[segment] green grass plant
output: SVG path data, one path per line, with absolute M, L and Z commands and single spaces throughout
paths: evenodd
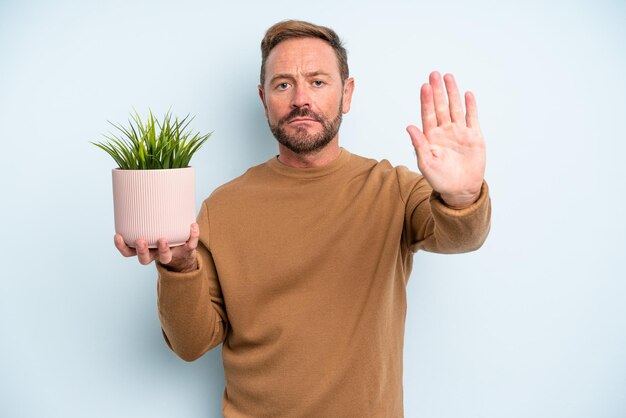
M 188 115 L 182 119 L 172 118 L 170 110 L 165 114 L 162 121 L 157 120 L 151 111 L 144 122 L 136 111 L 131 116 L 128 127 L 108 121 L 120 132 L 119 136 L 111 134 L 103 136 L 109 141 L 103 142 L 90 142 L 107 152 L 115 161 L 121 169 L 129 170 L 152 169 L 171 169 L 188 167 L 191 157 L 210 136 L 211 134 L 202 135 L 198 132 L 193 134 L 188 128 L 193 118 Z

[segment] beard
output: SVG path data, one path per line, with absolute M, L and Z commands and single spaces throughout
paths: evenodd
M 294 153 L 301 155 L 306 155 L 315 153 L 327 146 L 337 134 L 342 120 L 342 111 L 343 97 L 340 102 L 339 108 L 336 116 L 331 120 L 320 114 L 314 112 L 307 108 L 295 108 L 288 114 L 282 118 L 274 125 L 268 119 L 268 123 L 271 131 L 278 142 Z M 285 125 L 295 118 L 304 117 L 310 118 L 318 122 L 322 125 L 322 130 L 316 134 L 309 134 L 307 127 L 297 127 L 295 133 L 290 135 L 285 130 Z

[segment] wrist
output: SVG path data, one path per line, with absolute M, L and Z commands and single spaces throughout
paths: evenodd
M 184 260 L 172 260 L 169 264 L 160 263 L 163 267 L 169 271 L 180 273 L 185 273 L 194 271 L 198 269 L 198 265 L 195 253 L 195 250 L 192 256 Z
M 453 209 L 458 210 L 466 208 L 470 206 L 477 201 L 480 196 L 480 190 L 474 193 L 448 194 L 440 194 L 440 196 L 445 205 Z
M 179 269 L 173 270 L 171 271 L 175 271 L 181 273 L 185 273 L 195 271 L 198 269 L 196 262 L 192 265 L 186 266 Z

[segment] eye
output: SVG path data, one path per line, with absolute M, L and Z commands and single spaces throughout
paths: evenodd
M 313 83 L 314 86 L 316 87 L 320 87 L 324 85 L 325 84 L 324 81 L 319 80 L 315 80 Z
M 284 83 L 280 83 L 275 87 L 279 90 L 284 90 L 288 88 L 289 87 L 289 83 L 283 82 Z

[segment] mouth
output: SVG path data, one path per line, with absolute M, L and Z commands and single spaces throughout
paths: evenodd
M 310 122 L 317 122 L 317 120 L 310 118 L 293 118 L 295 119 L 291 119 L 288 123 L 293 123 Z
M 286 115 L 279 121 L 279 125 L 286 126 L 290 125 L 295 127 L 300 125 L 303 127 L 307 127 L 314 123 L 318 123 L 323 125 L 323 118 L 312 111 L 308 109 L 304 108 L 295 108 L 290 113 Z

